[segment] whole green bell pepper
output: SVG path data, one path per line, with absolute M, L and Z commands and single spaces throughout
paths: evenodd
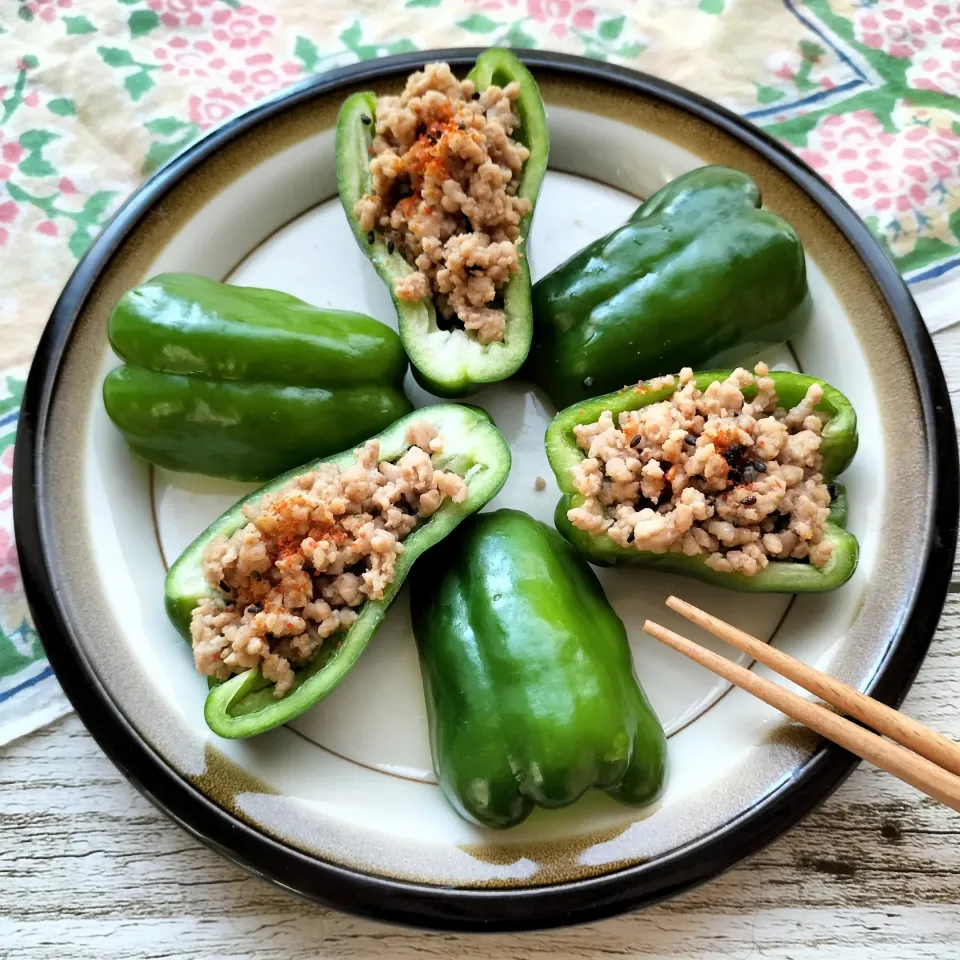
M 623 226 L 587 246 L 538 282 L 533 289 L 534 339 L 524 373 L 545 390 L 558 408 L 690 365 L 695 369 L 732 362 L 795 336 L 805 325 L 810 309 L 803 248 L 795 231 L 783 218 L 761 208 L 760 190 L 750 177 L 735 169 L 709 165 L 678 177 L 649 198 Z
M 311 458 L 339 451 L 356 444 L 412 409 L 401 388 L 407 362 L 397 333 L 362 314 L 316 308 L 286 293 L 224 284 L 192 274 L 162 274 L 126 293 L 113 309 L 108 328 L 110 343 L 125 363 L 108 374 L 102 387 L 106 411 L 138 456 L 166 468 L 240 480 L 264 481 Z
M 555 808 L 571 804 L 592 786 L 602 789 L 621 802 L 638 806 L 653 802 L 662 788 L 666 765 L 666 738 L 634 675 L 629 644 L 623 624 L 609 604 L 594 573 L 553 530 L 522 512 L 505 509 L 471 518 L 456 535 L 421 559 L 412 576 L 411 611 L 425 689 L 434 764 L 443 792 L 463 817 L 489 827 L 505 828 L 523 821 L 536 806 Z
M 353 211 L 358 201 L 372 191 L 369 148 L 373 139 L 377 97 L 372 91 L 355 93 L 344 102 L 338 117 L 336 151 L 339 192 L 348 221 L 360 246 L 390 290 L 397 311 L 400 334 L 419 384 L 440 397 L 460 397 L 487 383 L 504 380 L 519 370 L 527 355 L 532 337 L 531 284 L 526 244 L 535 204 L 547 166 L 548 136 L 544 107 L 534 78 L 514 54 L 498 47 L 482 52 L 469 76 L 481 91 L 494 84 L 502 86 L 515 81 L 521 86 L 516 108 L 521 126 L 511 135 L 531 152 L 523 167 L 517 195 L 531 201 L 531 210 L 520 223 L 521 253 L 519 268 L 502 290 L 506 321 L 504 340 L 484 345 L 461 329 L 440 329 L 432 299 L 413 301 L 399 299 L 394 292 L 396 281 L 416 269 L 379 234 L 363 231 Z
M 248 670 L 212 687 L 205 702 L 205 720 L 212 731 L 225 738 L 248 738 L 290 721 L 328 695 L 351 669 L 382 621 L 415 560 L 496 495 L 506 479 L 512 461 L 508 445 L 485 412 L 471 406 L 442 404 L 420 409 L 398 421 L 379 435 L 381 460 L 397 460 L 409 446 L 404 434 L 412 421 L 427 420 L 444 438 L 443 455 L 434 459 L 438 469 L 453 470 L 465 478 L 468 492 L 462 503 L 446 500 L 438 510 L 403 539 L 404 552 L 397 556 L 394 576 L 380 600 L 367 599 L 360 608 L 360 616 L 346 633 L 333 635 L 321 648 L 313 661 L 297 673 L 291 690 L 279 700 L 273 696 L 273 684 L 263 678 L 258 669 Z M 316 468 L 322 463 L 335 463 L 344 469 L 355 461 L 354 451 L 349 450 L 288 472 L 246 497 L 220 517 L 185 550 L 169 570 L 165 583 L 165 606 L 172 623 L 189 642 L 192 611 L 206 598 L 217 598 L 217 594 L 203 575 L 203 551 L 214 537 L 228 537 L 248 522 L 241 510 L 246 503 L 258 501 L 265 493 L 279 489 L 296 476 Z
M 834 495 L 824 537 L 835 547 L 829 560 L 823 567 L 787 560 L 771 560 L 767 567 L 750 576 L 737 572 L 717 571 L 706 565 L 706 554 L 687 556 L 681 553 L 656 553 L 619 545 L 606 534 L 595 535 L 575 527 L 567 517 L 567 511 L 583 504 L 585 498 L 574 489 L 571 470 L 582 461 L 584 453 L 577 445 L 573 430 L 575 425 L 595 423 L 605 410 L 611 410 L 615 424 L 619 414 L 670 398 L 676 387 L 644 383 L 576 404 L 556 414 L 546 432 L 546 453 L 563 495 L 555 508 L 555 527 L 591 563 L 602 566 L 627 565 L 692 576 L 721 587 L 748 592 L 792 593 L 817 593 L 837 589 L 853 575 L 858 561 L 858 542 L 846 529 L 847 497 L 842 485 L 831 482 L 849 465 L 858 447 L 857 418 L 851 402 L 838 390 L 823 381 L 799 373 L 771 372 L 780 405 L 789 408 L 801 403 L 810 385 L 817 382 L 823 389 L 823 399 L 816 409 L 830 415 L 822 430 L 820 450 L 823 460 L 823 475 Z M 706 371 L 694 375 L 697 388 L 704 391 L 712 382 L 726 380 L 730 371 Z M 742 390 L 748 400 L 757 395 L 755 384 Z

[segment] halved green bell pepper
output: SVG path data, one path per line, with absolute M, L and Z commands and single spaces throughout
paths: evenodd
M 471 518 L 458 533 L 421 560 L 412 577 L 411 608 L 425 690 L 434 763 L 443 792 L 463 817 L 488 827 L 505 828 L 523 821 L 536 806 L 555 808 L 570 805 L 592 786 L 604 790 L 620 802 L 640 806 L 652 802 L 661 791 L 666 769 L 666 736 L 636 679 L 624 625 L 606 599 L 596 575 L 552 529 L 521 512 L 505 509 Z
M 535 80 L 511 51 L 495 48 L 482 52 L 469 76 L 481 91 L 490 86 L 519 82 L 521 92 L 515 106 L 521 123 L 512 136 L 531 151 L 523 169 L 517 195 L 530 200 L 532 207 L 520 224 L 521 249 L 520 270 L 502 288 L 506 322 L 504 340 L 484 345 L 462 329 L 440 329 L 432 300 L 406 301 L 395 296 L 395 282 L 415 270 L 380 234 L 363 231 L 353 211 L 358 201 L 372 191 L 369 149 L 373 138 L 377 96 L 369 91 L 355 93 L 344 102 L 338 118 L 336 150 L 338 186 L 347 219 L 360 246 L 390 290 L 397 311 L 400 334 L 419 384 L 440 397 L 460 397 L 487 383 L 503 380 L 517 372 L 527 356 L 532 336 L 531 283 L 526 243 L 536 201 L 547 165 L 548 137 L 544 107 Z
M 585 456 L 576 443 L 572 427 L 596 422 L 604 410 L 611 410 L 615 423 L 620 413 L 665 400 L 673 393 L 676 387 L 641 384 L 571 406 L 557 414 L 548 426 L 546 437 L 547 456 L 563 494 L 554 513 L 557 530 L 591 563 L 603 566 L 627 565 L 686 575 L 726 588 L 752 592 L 794 593 L 825 592 L 838 588 L 852 576 L 858 561 L 858 544 L 854 535 L 842 528 L 846 520 L 846 493 L 838 483 L 825 536 L 835 546 L 830 560 L 823 567 L 787 560 L 772 560 L 767 567 L 750 576 L 737 572 L 716 571 L 706 565 L 707 555 L 687 556 L 681 553 L 654 553 L 616 544 L 607 534 L 593 535 L 574 526 L 567 517 L 567 511 L 583 504 L 585 498 L 574 490 L 571 471 Z M 772 372 L 779 404 L 787 409 L 801 403 L 811 383 L 819 383 L 825 393 L 817 409 L 830 415 L 820 437 L 824 479 L 831 483 L 850 463 L 858 447 L 857 416 L 849 400 L 841 392 L 821 380 L 798 373 Z M 727 379 L 730 371 L 710 371 L 694 374 L 697 387 L 702 391 L 713 381 Z M 742 390 L 748 400 L 757 394 L 755 385 Z
M 650 197 L 623 226 L 587 246 L 535 284 L 533 289 L 534 337 L 524 374 L 542 387 L 559 409 L 579 400 L 686 367 L 723 366 L 795 336 L 807 322 L 810 310 L 803 247 L 794 229 L 778 215 L 760 208 L 761 194 L 751 177 L 735 169 L 709 165 L 680 176 Z
M 423 552 L 443 539 L 463 520 L 486 504 L 500 490 L 510 469 L 511 455 L 505 440 L 484 411 L 470 406 L 441 404 L 416 410 L 379 434 L 381 460 L 397 460 L 409 447 L 404 434 L 412 421 L 427 420 L 444 437 L 444 452 L 434 460 L 439 469 L 454 470 L 466 479 L 468 493 L 463 503 L 448 501 L 404 539 L 404 552 L 397 557 L 395 573 L 381 600 L 367 599 L 360 608 L 360 616 L 346 633 L 334 635 L 323 644 L 313 662 L 297 673 L 291 690 L 279 700 L 273 696 L 273 684 L 263 678 L 259 670 L 249 670 L 213 687 L 207 697 L 204 714 L 209 728 L 224 738 L 247 738 L 288 722 L 328 695 L 351 669 L 385 616 L 412 565 Z M 188 547 L 169 570 L 165 583 L 165 602 L 168 615 L 180 633 L 190 642 L 191 613 L 203 599 L 219 597 L 203 575 L 203 551 L 212 538 L 231 535 L 248 522 L 241 511 L 245 503 L 258 501 L 265 493 L 282 488 L 291 479 L 324 463 L 334 463 L 343 468 L 355 462 L 354 452 L 349 450 L 288 472 L 246 497 L 219 518 Z
M 393 330 L 366 315 L 314 307 L 286 293 L 224 284 L 192 274 L 162 274 L 126 293 L 113 310 L 108 327 L 110 343 L 125 363 L 108 374 L 102 387 L 106 411 L 138 456 L 166 468 L 240 480 L 264 481 L 315 456 L 331 454 L 360 442 L 413 408 L 401 389 L 407 363 L 399 338 Z

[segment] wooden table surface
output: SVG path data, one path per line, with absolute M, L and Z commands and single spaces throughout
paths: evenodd
M 580 927 L 532 934 L 475 936 L 420 932 L 359 919 L 304 902 L 249 875 L 188 836 L 136 792 L 105 757 L 74 715 L 0 750 L 0 958 L 22 960 L 134 960 L 240 958 L 296 960 L 369 957 L 546 958 L 762 958 L 850 960 L 946 960 L 960 957 L 960 817 L 879 771 L 862 765 L 822 807 L 782 839 L 720 878 L 652 909 Z M 960 741 L 960 573 L 956 569 L 939 630 L 903 709 L 934 728 Z M 960 326 L 935 334 L 953 396 L 955 414 L 960 413 Z

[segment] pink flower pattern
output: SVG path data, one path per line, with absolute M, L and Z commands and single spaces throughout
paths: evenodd
M 222 87 L 206 89 L 202 95 L 193 94 L 189 100 L 189 119 L 204 131 L 223 122 L 234 113 L 246 106 L 246 102 L 240 94 L 231 90 L 226 90 Z
M 596 17 L 596 12 L 593 7 L 585 4 L 583 0 L 527 0 L 527 12 L 534 20 L 549 26 L 550 33 L 559 38 L 566 37 L 569 28 L 587 31 L 592 30 Z
M 72 0 L 27 0 L 24 6 L 32 15 L 47 23 L 53 22 L 56 18 L 58 9 L 69 9 L 72 5 Z
M 898 58 L 907 58 L 944 44 L 951 48 L 955 40 L 960 40 L 957 27 L 960 22 L 960 7 L 955 0 L 951 2 L 931 2 L 927 0 L 878 0 L 874 4 L 858 8 L 854 22 L 855 37 L 866 46 Z
M 21 585 L 15 543 L 6 525 L 0 527 L 0 593 L 10 594 L 19 590 Z M 0 456 L 0 517 L 9 523 L 9 511 L 12 507 L 12 475 L 14 452 L 14 446 L 10 443 Z
M 289 60 L 280 61 L 273 53 L 258 49 L 273 36 L 276 16 L 260 13 L 254 6 L 244 5 L 235 8 L 211 7 L 211 0 L 152 0 L 151 7 L 166 17 L 172 26 L 193 26 L 202 24 L 210 28 L 197 35 L 176 33 L 152 51 L 163 71 L 180 77 L 212 80 L 210 86 L 189 96 L 188 111 L 190 120 L 204 130 L 221 123 L 237 111 L 293 82 L 302 72 L 302 64 Z
M 469 0 L 484 11 L 495 12 L 516 9 L 519 14 L 525 7 L 526 16 L 535 22 L 547 28 L 549 33 L 560 39 L 565 38 L 571 29 L 589 31 L 593 29 L 597 18 L 597 9 L 583 0 L 521 0 Z
M 149 0 L 148 5 L 150 9 L 157 13 L 163 26 L 174 28 L 182 26 L 197 27 L 202 26 L 206 21 L 206 15 L 214 4 L 214 0 Z
M 949 128 L 937 127 L 918 118 L 908 119 L 896 133 L 887 132 L 876 115 L 867 110 L 822 118 L 808 139 L 808 146 L 798 151 L 799 156 L 849 199 L 864 218 L 875 218 L 895 256 L 907 254 L 921 236 L 936 237 L 951 245 L 958 244 L 949 229 L 949 217 L 960 205 L 960 137 Z
M 960 49 L 951 59 L 945 56 L 931 56 L 917 60 L 906 72 L 907 83 L 914 89 L 935 91 L 954 96 L 960 96 Z
M 12 475 L 14 455 L 14 445 L 9 445 L 0 456 L 0 511 L 9 509 L 12 505 Z
M 255 8 L 245 5 L 236 9 L 218 10 L 213 14 L 212 21 L 215 25 L 212 35 L 214 40 L 226 45 L 232 50 L 241 50 L 258 47 L 266 39 L 272 36 L 272 29 L 276 22 L 276 17 L 268 14 L 259 14 Z
M 4 246 L 10 238 L 10 229 L 16 221 L 21 211 L 19 204 L 11 200 L 7 200 L 0 202 L 0 247 Z
M 21 579 L 19 570 L 17 553 L 14 539 L 6 529 L 0 528 L 0 593 L 9 594 L 21 591 Z
M 19 142 L 6 139 L 2 130 L 0 130 L 0 181 L 8 180 L 12 174 L 16 165 L 21 159 L 24 152 L 23 148 Z

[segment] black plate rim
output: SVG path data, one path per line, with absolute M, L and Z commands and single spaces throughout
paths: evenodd
M 437 59 L 461 68 L 473 62 L 481 47 L 414 52 L 353 65 L 310 79 L 226 122 L 158 171 L 127 200 L 84 255 L 59 298 L 42 337 L 24 392 L 14 468 L 13 510 L 26 595 L 50 663 L 81 720 L 116 766 L 151 802 L 198 839 L 262 878 L 321 903 L 376 919 L 440 929 L 502 931 L 537 929 L 590 921 L 663 900 L 719 874 L 779 837 L 831 794 L 857 765 L 857 758 L 833 745 L 824 745 L 789 780 L 724 826 L 655 860 L 599 876 L 551 886 L 491 889 L 455 888 L 396 881 L 322 862 L 259 832 L 214 803 L 155 753 L 117 708 L 73 634 L 58 600 L 58 588 L 46 564 L 43 540 L 43 442 L 58 372 L 75 320 L 102 270 L 143 215 L 187 172 L 246 130 L 315 96 L 388 75 L 409 72 Z M 837 193 L 783 145 L 733 113 L 689 91 L 637 71 L 580 57 L 531 50 L 517 52 L 528 65 L 575 80 L 597 81 L 664 102 L 718 128 L 755 150 L 814 199 L 856 250 L 897 319 L 916 381 L 934 470 L 928 487 L 933 519 L 910 594 L 902 600 L 899 631 L 867 690 L 875 698 L 897 706 L 908 691 L 934 634 L 947 593 L 956 545 L 960 487 L 956 433 L 946 382 L 931 339 L 906 284 L 863 222 Z

